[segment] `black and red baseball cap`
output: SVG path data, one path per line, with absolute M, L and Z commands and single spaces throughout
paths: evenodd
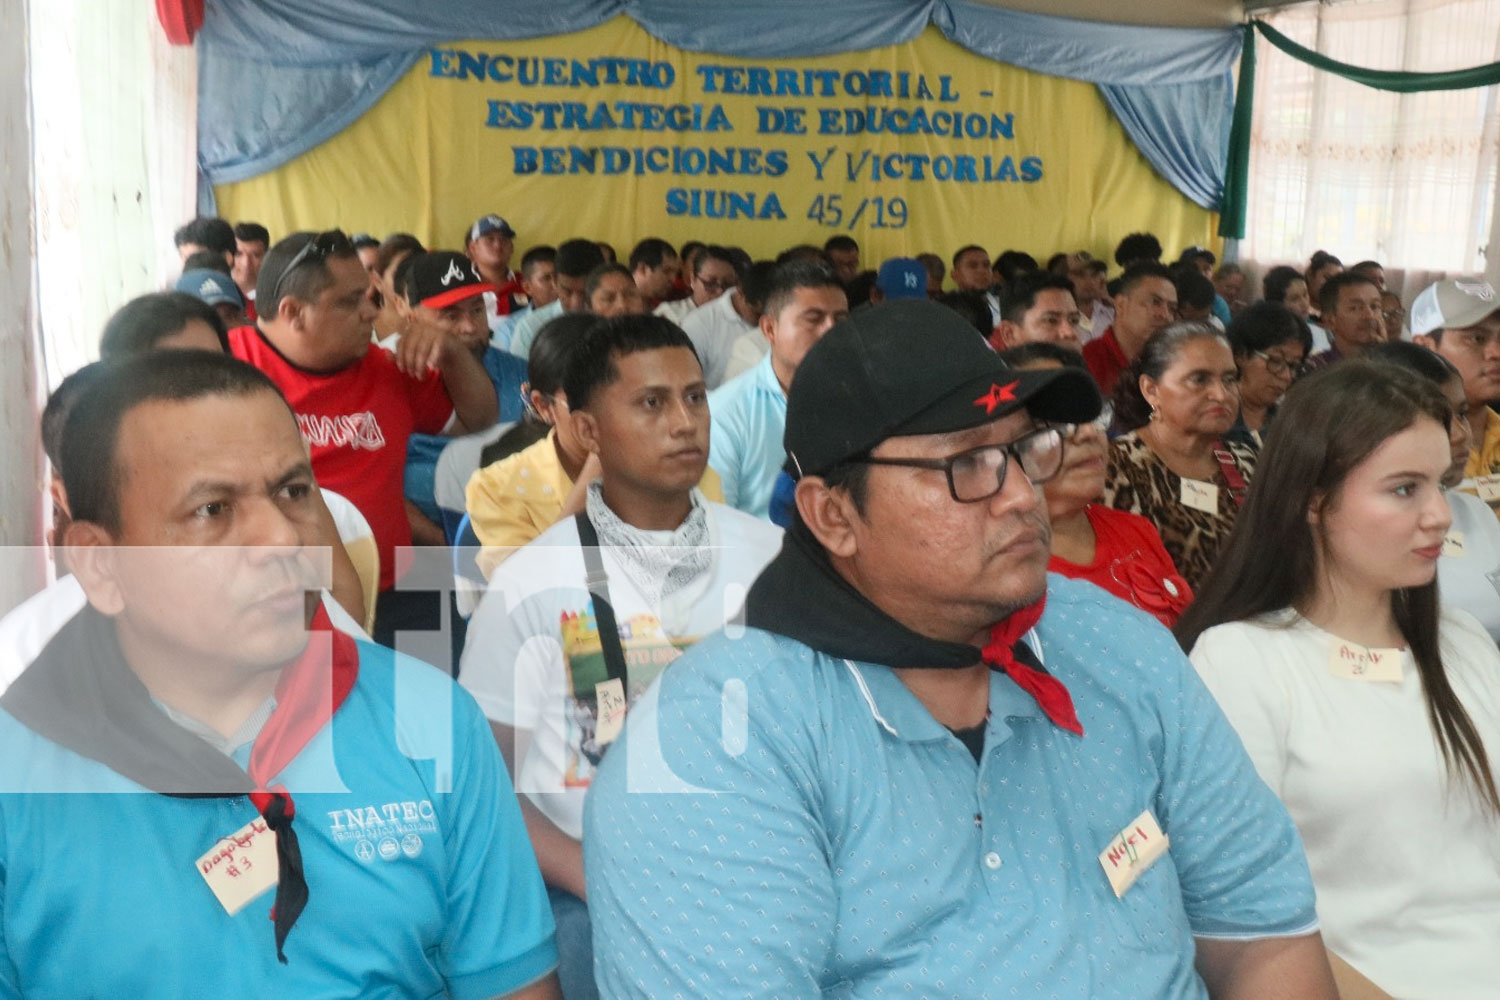
M 469 298 L 496 290 L 494 285 L 484 280 L 471 260 L 463 254 L 449 251 L 438 251 L 419 255 L 411 260 L 406 296 L 410 302 L 434 309 L 441 309 Z
M 1037 419 L 1061 423 L 1085 423 L 1098 417 L 1103 404 L 1097 387 L 1085 370 L 1074 368 L 1018 370 L 1008 367 L 961 316 L 944 305 L 923 299 L 896 301 L 852 312 L 810 349 L 797 369 L 789 392 L 784 443 L 793 475 L 821 475 L 846 460 L 861 457 L 889 437 L 953 432 L 988 423 L 1024 407 Z

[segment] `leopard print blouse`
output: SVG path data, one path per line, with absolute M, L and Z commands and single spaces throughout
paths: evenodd
M 1133 431 L 1111 442 L 1103 501 L 1113 508 L 1141 515 L 1156 526 L 1164 545 L 1183 577 L 1196 592 L 1202 585 L 1230 533 L 1238 508 L 1221 473 L 1215 476 L 1214 485 L 1218 486 L 1218 513 L 1212 514 L 1188 507 L 1181 502 L 1181 479 Z M 1253 475 L 1256 452 L 1232 441 L 1227 445 L 1247 483 Z

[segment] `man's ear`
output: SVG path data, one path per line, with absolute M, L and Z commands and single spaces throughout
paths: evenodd
M 1417 334 L 1412 336 L 1412 342 L 1437 353 L 1438 350 L 1438 344 L 1430 334 Z
M 533 409 L 542 420 L 550 426 L 555 424 L 551 401 L 547 395 L 538 390 L 530 389 L 528 398 Z
M 304 305 L 301 301 L 290 295 L 285 295 L 277 305 L 275 315 L 278 321 L 293 329 L 301 329 L 301 321 Z
M 1002 320 L 993 332 L 1004 350 L 1018 345 L 1019 341 L 1020 327 L 1012 321 Z
M 62 540 L 68 565 L 82 587 L 91 605 L 102 614 L 113 618 L 124 610 L 123 589 L 119 580 L 118 563 L 122 549 L 116 544 L 107 531 L 94 522 L 74 522 L 69 524 Z
M 830 488 L 821 477 L 809 476 L 798 481 L 795 491 L 795 502 L 802 521 L 829 554 L 848 558 L 853 556 L 858 548 L 854 530 L 855 522 L 861 518 L 846 490 Z
M 598 424 L 593 415 L 584 410 L 573 410 L 571 413 L 573 430 L 579 440 L 590 453 L 599 453 L 599 447 Z
M 49 478 L 48 489 L 51 500 L 55 510 L 70 517 L 70 511 L 62 478 L 54 471 Z
M 775 322 L 775 317 L 766 313 L 762 313 L 758 320 L 758 324 L 761 332 L 768 342 L 774 344 Z
M 392 297 L 392 302 L 399 317 L 409 321 L 412 317 L 415 309 L 403 295 L 397 295 Z

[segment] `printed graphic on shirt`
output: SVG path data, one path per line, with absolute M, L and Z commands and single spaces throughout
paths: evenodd
M 564 776 L 565 787 L 587 787 L 609 743 L 598 741 L 598 685 L 610 680 L 591 600 L 582 612 L 563 612 L 560 621 L 561 643 L 570 696 L 566 707 L 567 753 Z M 638 614 L 617 623 L 627 671 L 625 688 L 627 707 L 639 697 L 672 661 L 697 639 L 668 637 L 656 615 Z
M 351 851 L 360 862 L 369 863 L 378 858 L 387 863 L 399 858 L 414 859 L 422 854 L 426 836 L 439 833 L 435 811 L 429 799 L 372 804 L 327 812 L 329 836 L 334 842 Z
M 383 449 L 386 443 L 384 434 L 376 416 L 372 411 L 367 410 L 361 413 L 332 416 L 298 413 L 296 417 L 302 436 L 314 447 L 350 447 L 363 450 L 376 451 Z

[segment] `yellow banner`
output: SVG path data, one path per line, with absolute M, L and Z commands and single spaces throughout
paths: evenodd
M 326 143 L 271 173 L 216 189 L 222 216 L 265 223 L 276 237 L 301 228 L 414 233 L 430 246 L 461 248 L 466 227 L 481 214 L 497 211 L 517 230 L 519 249 L 579 236 L 609 241 L 623 257 L 644 236 L 740 245 L 757 258 L 843 232 L 860 241 L 866 268 L 891 255 L 934 252 L 946 259 L 964 244 L 1027 251 L 1043 261 L 1053 252 L 1086 249 L 1107 259 L 1120 237 L 1137 230 L 1156 232 L 1170 255 L 1189 244 L 1215 246 L 1215 215 L 1194 205 L 1154 172 L 1126 136 L 1093 85 L 1037 74 L 988 61 L 948 41 L 933 27 L 912 43 L 839 56 L 755 61 L 684 52 L 654 39 L 626 17 L 579 33 L 518 42 L 472 41 L 434 48 L 362 119 Z

